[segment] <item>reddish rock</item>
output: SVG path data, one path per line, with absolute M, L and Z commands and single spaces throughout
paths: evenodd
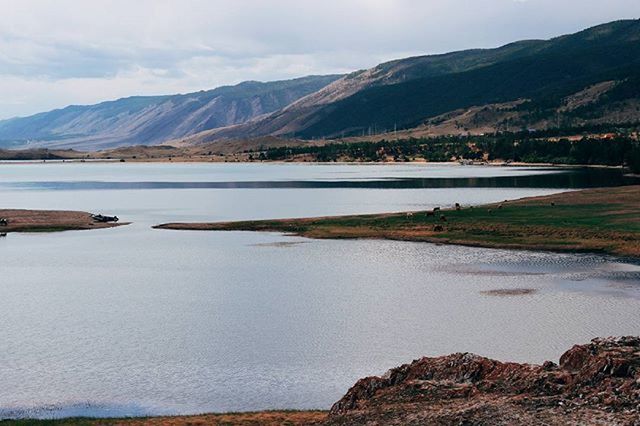
M 559 365 L 547 361 L 542 366 L 501 362 L 467 353 L 461 353 L 435 358 L 423 358 L 393 369 L 381 377 L 371 377 L 359 380 L 332 408 L 327 423 L 332 424 L 470 424 L 479 425 L 546 424 L 553 425 L 612 424 L 640 426 L 640 337 L 622 337 L 618 338 L 595 339 L 587 345 L 577 345 L 561 356 Z

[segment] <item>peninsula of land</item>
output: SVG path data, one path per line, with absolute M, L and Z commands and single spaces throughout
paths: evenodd
M 0 234 L 4 234 L 12 232 L 52 232 L 72 230 L 85 230 L 107 228 L 128 224 L 119 222 L 104 222 L 96 220 L 95 216 L 90 213 L 75 211 L 62 211 L 48 210 L 0 209 Z
M 169 223 L 158 225 L 154 228 L 180 230 L 240 231 L 280 232 L 312 238 L 352 239 L 357 238 L 386 239 L 465 245 L 495 248 L 605 253 L 620 256 L 640 258 L 640 185 L 623 187 L 591 189 L 561 193 L 548 196 L 533 197 L 481 206 L 466 206 L 463 199 L 455 208 L 399 213 L 310 218 L 208 223 Z

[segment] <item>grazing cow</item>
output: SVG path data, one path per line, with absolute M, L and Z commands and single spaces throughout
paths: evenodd
M 550 202 L 551 206 L 555 206 L 555 202 L 551 202 L 551 204 Z
M 407 212 L 406 215 L 407 218 L 411 218 L 413 217 L 413 213 L 411 212 Z
M 435 232 L 442 232 L 444 229 L 442 225 L 434 225 L 433 230 Z
M 0 218 L 0 226 L 8 226 L 8 220 L 4 218 Z
M 447 222 L 447 218 L 443 215 L 440 216 L 440 221 L 445 222 Z
M 7 237 L 7 233 L 5 232 L 1 233 L 0 232 L 0 237 Z
M 433 210 L 434 213 L 441 210 L 441 208 L 439 207 L 434 207 Z
M 461 209 L 461 205 L 459 203 L 455 203 L 455 207 L 456 211 L 460 211 Z

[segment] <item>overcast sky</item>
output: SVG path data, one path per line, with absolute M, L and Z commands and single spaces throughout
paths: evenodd
M 640 17 L 640 0 L 231 0 L 227 1 L 213 0 L 0 0 L 0 118 L 30 114 L 72 104 L 85 104 L 132 95 L 165 94 L 195 91 L 243 81 L 285 79 L 312 74 L 343 73 L 370 67 L 387 60 L 414 55 L 444 52 L 476 47 L 492 47 L 525 38 L 547 38 L 617 19 Z

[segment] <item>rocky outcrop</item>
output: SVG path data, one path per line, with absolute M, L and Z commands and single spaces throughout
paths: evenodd
M 561 356 L 559 364 L 548 361 L 541 365 L 535 365 L 501 362 L 468 353 L 461 353 L 435 358 L 423 358 L 393 369 L 381 377 L 362 378 L 332 407 L 327 422 L 331 424 L 469 424 L 478 425 L 547 424 L 552 425 L 583 424 L 605 424 L 640 425 L 640 337 L 622 337 L 596 339 L 585 345 L 577 345 Z

